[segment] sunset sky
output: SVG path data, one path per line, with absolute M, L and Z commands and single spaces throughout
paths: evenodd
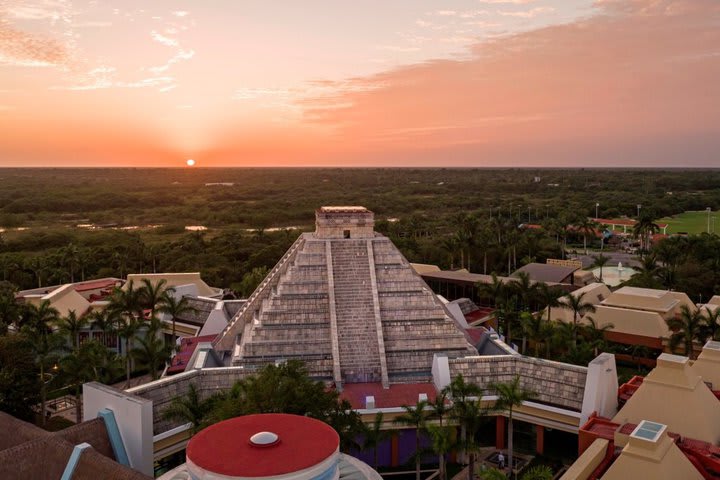
M 183 166 L 189 157 L 202 166 L 709 166 L 720 167 L 720 0 L 367 0 L 355 2 L 340 0 L 185 0 L 122 1 L 0 0 L 0 166 Z

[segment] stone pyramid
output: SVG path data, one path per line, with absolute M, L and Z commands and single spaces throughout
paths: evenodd
M 316 211 L 316 232 L 302 234 L 264 280 L 213 344 L 217 352 L 224 353 L 232 365 L 253 369 L 269 363 L 289 359 L 303 360 L 315 378 L 334 382 L 340 389 L 343 383 L 380 382 L 386 387 L 394 383 L 417 383 L 430 381 L 433 354 L 444 354 L 455 357 L 476 353 L 439 300 L 390 240 L 374 231 L 374 214 L 363 207 L 323 207 Z

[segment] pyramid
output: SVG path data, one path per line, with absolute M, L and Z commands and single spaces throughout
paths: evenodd
M 323 207 L 316 211 L 316 232 L 302 234 L 263 281 L 214 342 L 215 351 L 225 354 L 230 364 L 251 369 L 282 360 L 297 359 L 304 361 L 313 377 L 334 382 L 340 389 L 343 383 L 381 382 L 385 387 L 395 383 L 416 383 L 430 381 L 433 355 L 443 354 L 453 357 L 477 354 L 440 301 L 389 239 L 373 231 L 375 215 L 364 207 Z

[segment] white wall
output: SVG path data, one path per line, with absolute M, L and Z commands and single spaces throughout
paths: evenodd
M 617 412 L 618 405 L 617 400 L 618 381 L 616 364 L 614 355 L 607 353 L 602 353 L 589 363 L 583 399 L 581 414 L 580 426 L 584 425 L 592 413 L 595 412 L 600 416 L 607 418 L 613 418 Z
M 98 412 L 106 408 L 113 412 L 132 468 L 152 477 L 154 473 L 153 462 L 153 405 L 151 401 L 96 382 L 83 384 L 84 421 L 92 420 L 98 416 Z

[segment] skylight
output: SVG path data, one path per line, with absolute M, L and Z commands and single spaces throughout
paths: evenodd
M 644 420 L 639 424 L 631 434 L 631 437 L 636 438 L 655 443 L 660 437 L 667 427 L 662 424 Z

